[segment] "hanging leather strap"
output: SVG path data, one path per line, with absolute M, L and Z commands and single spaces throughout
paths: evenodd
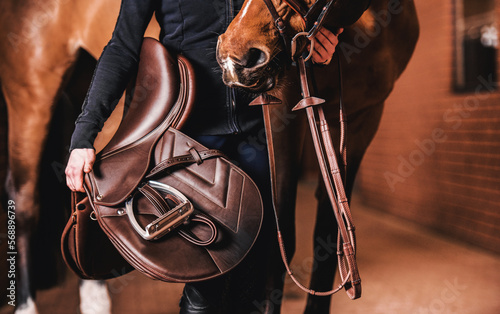
M 301 80 L 303 98 L 293 110 L 302 109 L 306 110 L 317 157 L 324 182 L 338 225 L 338 253 L 339 271 L 341 279 L 341 284 L 330 291 L 319 292 L 308 288 L 301 284 L 294 275 L 290 267 L 286 253 L 276 208 L 277 198 L 277 187 L 276 160 L 272 130 L 270 102 L 264 102 L 263 111 L 270 165 L 273 207 L 278 234 L 279 248 L 288 274 L 298 287 L 309 294 L 321 296 L 331 295 L 344 288 L 351 299 L 359 298 L 361 294 L 361 282 L 355 258 L 355 244 L 354 227 L 341 175 L 332 141 L 328 124 L 321 106 L 322 100 L 311 96 L 309 92 L 306 68 L 302 57 L 298 62 Z M 343 111 L 341 106 L 341 152 L 345 161 L 345 120 Z M 259 100 L 265 100 L 269 97 L 263 97 Z M 318 130 L 318 123 L 321 128 Z
M 291 42 L 289 34 L 287 32 L 286 25 L 285 23 L 277 11 L 274 5 L 271 0 L 263 0 L 266 5 L 274 21 L 275 26 L 278 30 L 285 46 L 286 47 L 288 52 L 290 52 L 290 44 Z

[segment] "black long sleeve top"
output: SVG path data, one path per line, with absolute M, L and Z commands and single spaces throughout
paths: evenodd
M 136 70 L 144 33 L 154 13 L 161 28 L 160 42 L 171 51 L 184 54 L 194 65 L 197 81 L 197 100 L 192 113 L 184 130 L 189 134 L 211 135 L 230 134 L 248 130 L 259 123 L 261 118 L 260 108 L 247 106 L 251 96 L 229 88 L 223 84 L 215 53 L 217 38 L 219 34 L 223 33 L 242 4 L 243 0 L 122 0 L 121 8 L 112 37 L 99 58 L 92 81 L 82 108 L 82 112 L 77 119 L 70 149 L 79 148 L 92 148 L 96 136 L 115 107 Z

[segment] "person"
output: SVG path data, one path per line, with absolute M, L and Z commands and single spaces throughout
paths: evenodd
M 237 11 L 241 8 L 244 0 L 215 0 L 211 1 L 189 0 L 122 0 L 120 11 L 111 39 L 102 52 L 80 114 L 76 121 L 70 147 L 70 155 L 65 172 L 67 185 L 72 191 L 83 191 L 83 175 L 91 171 L 96 155 L 93 145 L 95 138 L 121 97 L 137 66 L 144 33 L 154 13 L 161 28 L 160 41 L 171 52 L 184 54 L 191 62 L 196 72 L 198 100 L 182 131 L 210 149 L 220 149 L 253 178 L 261 191 L 266 214 L 271 212 L 271 202 L 267 150 L 254 149 L 253 159 L 244 155 L 245 145 L 252 145 L 246 139 L 257 134 L 263 128 L 262 113 L 259 106 L 247 106 L 252 97 L 249 93 L 227 87 L 223 83 L 216 59 L 215 52 L 218 35 L 224 32 Z M 254 301 L 263 297 L 265 258 L 270 235 L 265 221 L 273 220 L 265 218 L 261 233 L 250 253 L 240 265 L 224 276 L 203 282 L 186 284 L 180 301 L 181 313 L 249 313 L 255 311 Z M 329 62 L 335 50 L 341 30 L 334 33 L 322 27 L 315 38 L 317 43 L 312 57 L 313 63 L 324 64 Z

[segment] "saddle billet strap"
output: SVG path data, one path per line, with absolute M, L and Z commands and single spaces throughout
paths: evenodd
M 214 149 L 201 151 L 197 151 L 195 148 L 191 148 L 189 154 L 171 157 L 162 161 L 155 166 L 144 178 L 148 179 L 155 176 L 161 173 L 174 166 L 179 165 L 191 164 L 194 163 L 201 164 L 204 160 L 217 157 L 225 157 L 224 153 L 219 150 Z

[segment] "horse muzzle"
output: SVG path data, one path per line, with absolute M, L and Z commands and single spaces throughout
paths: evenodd
M 253 92 L 263 92 L 274 88 L 276 81 L 279 67 L 273 65 L 271 55 L 266 48 L 254 47 L 243 47 L 240 45 L 230 43 L 224 40 L 224 35 L 221 35 L 218 41 L 216 54 L 218 63 L 223 72 L 223 82 L 228 86 L 233 87 L 237 87 L 249 90 Z

